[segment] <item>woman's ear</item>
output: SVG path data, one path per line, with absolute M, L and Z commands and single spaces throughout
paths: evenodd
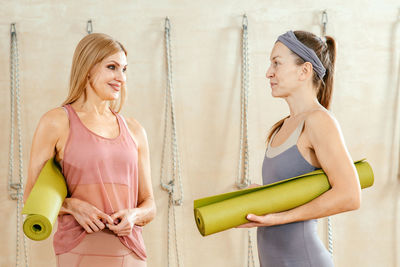
M 310 78 L 312 78 L 313 72 L 313 67 L 311 63 L 309 62 L 304 62 L 301 67 L 301 71 L 299 79 L 302 81 L 306 80 Z

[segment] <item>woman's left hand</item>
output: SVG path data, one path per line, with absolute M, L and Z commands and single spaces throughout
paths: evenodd
M 237 227 L 238 228 L 248 228 L 264 226 L 271 226 L 279 224 L 277 220 L 277 215 L 273 213 L 272 214 L 268 214 L 260 216 L 258 216 L 254 214 L 248 214 L 246 217 L 246 219 L 250 221 L 250 222 L 243 224 Z
M 135 224 L 138 220 L 138 209 L 133 208 L 135 209 L 127 209 L 121 210 L 111 215 L 111 217 L 114 221 L 116 223 L 113 225 L 107 224 L 107 227 L 112 231 L 118 236 L 125 236 L 130 234 Z

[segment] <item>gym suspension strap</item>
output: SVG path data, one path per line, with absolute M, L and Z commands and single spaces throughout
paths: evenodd
M 249 176 L 249 159 L 248 136 L 248 105 L 249 83 L 249 67 L 248 44 L 248 20 L 246 15 L 243 15 L 242 26 L 242 65 L 241 72 L 242 70 L 241 91 L 241 112 L 240 135 L 239 164 L 238 162 L 238 175 L 236 181 L 236 188 L 241 189 L 248 187 L 251 183 Z M 247 266 L 250 267 L 250 261 L 254 267 L 255 265 L 252 246 L 251 234 L 250 229 L 247 230 L 248 238 L 248 259 Z
M 177 267 L 181 266 L 179 254 L 176 225 L 175 206 L 183 206 L 183 189 L 181 175 L 179 154 L 178 145 L 178 140 L 176 130 L 176 121 L 174 107 L 172 76 L 171 49 L 171 44 L 170 33 L 171 25 L 168 16 L 165 20 L 165 42 L 167 65 L 167 84 L 165 94 L 164 127 L 164 132 L 161 165 L 160 182 L 162 189 L 168 193 L 168 219 L 167 258 L 168 256 L 167 265 L 169 267 L 170 265 L 170 260 L 172 252 L 170 248 L 171 243 L 174 241 L 176 261 Z M 167 167 L 165 163 L 167 159 L 167 152 L 168 148 L 167 143 L 167 136 L 170 135 L 170 141 L 169 152 L 171 153 L 169 159 L 171 164 Z M 173 223 L 173 228 L 174 236 L 172 236 L 171 223 Z
M 332 227 L 331 216 L 327 217 L 327 236 L 328 246 L 328 250 L 331 255 L 332 258 L 333 256 L 333 240 Z M 325 9 L 322 13 L 321 23 L 322 25 L 321 29 L 322 33 L 323 40 L 325 40 L 326 32 L 327 27 L 328 19 L 327 11 Z
M 20 259 L 22 252 L 20 247 L 20 243 L 23 242 L 24 257 L 25 266 L 28 266 L 26 238 L 22 233 L 21 216 L 22 218 L 21 212 L 23 204 L 23 184 L 24 180 L 23 173 L 23 163 L 22 140 L 21 122 L 20 115 L 21 111 L 20 104 L 19 75 L 18 55 L 17 36 L 15 23 L 12 23 L 10 33 L 11 33 L 10 54 L 10 102 L 11 106 L 10 119 L 10 127 L 11 129 L 10 134 L 9 157 L 8 182 L 8 193 L 10 198 L 17 201 L 17 210 L 16 214 L 17 218 L 16 233 L 16 267 L 20 266 Z M 17 183 L 13 178 L 14 174 L 14 153 L 15 125 L 17 128 L 18 156 L 19 164 L 19 179 Z M 15 112 L 17 113 L 15 119 Z M 20 239 L 22 234 L 22 240 Z

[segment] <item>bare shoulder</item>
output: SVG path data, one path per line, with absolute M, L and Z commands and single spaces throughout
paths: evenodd
M 341 138 L 341 133 L 340 126 L 333 114 L 329 111 L 324 109 L 319 109 L 311 112 L 305 119 L 305 125 L 304 130 L 309 139 L 311 143 L 330 142 L 334 142 Z
M 130 131 L 131 131 L 136 140 L 139 142 L 139 147 L 140 145 L 141 144 L 146 144 L 147 142 L 147 136 L 146 132 L 144 128 L 137 120 L 132 117 L 127 117 L 126 120 L 126 122 Z
M 145 130 L 141 124 L 135 119 L 132 117 L 128 117 L 127 116 L 126 121 L 130 130 L 134 133 L 145 132 Z
M 339 125 L 336 119 L 333 114 L 329 111 L 325 109 L 319 109 L 313 111 L 309 113 L 305 119 L 305 123 L 306 127 L 310 130 L 318 130 L 316 131 L 325 130 L 331 130 L 335 128 L 338 128 Z
M 57 107 L 57 108 L 52 109 L 45 113 L 41 118 L 39 122 L 39 127 L 49 130 L 56 131 L 56 132 L 64 130 L 64 129 L 69 127 L 69 122 L 67 114 L 65 110 L 61 107 Z

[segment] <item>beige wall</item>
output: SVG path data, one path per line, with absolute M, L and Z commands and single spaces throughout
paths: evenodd
M 2 88 L 0 145 L 2 149 L 0 156 L 0 208 L 2 219 L 0 223 L 0 266 L 13 266 L 15 262 L 15 240 L 16 204 L 7 197 L 7 183 L 9 128 L 9 27 L 11 22 L 17 22 L 20 59 L 20 79 L 22 99 L 22 120 L 25 168 L 26 174 L 30 145 L 35 128 L 42 114 L 61 103 L 66 96 L 69 73 L 74 47 L 85 34 L 86 20 L 93 19 L 94 31 L 108 33 L 122 42 L 128 48 L 128 77 L 129 99 L 123 110 L 124 115 L 136 117 L 147 130 L 151 149 L 152 177 L 158 211 L 157 217 L 144 231 L 150 266 L 166 266 L 167 194 L 159 188 L 159 175 L 162 140 L 163 106 L 166 79 L 163 30 L 165 16 L 169 16 L 172 24 L 172 48 L 179 145 L 181 150 L 185 196 L 184 206 L 176 209 L 180 252 L 185 266 L 246 266 L 246 231 L 235 229 L 204 238 L 197 232 L 192 213 L 193 200 L 200 197 L 232 190 L 237 168 L 239 134 L 240 90 L 240 39 L 242 14 L 247 13 L 249 21 L 250 69 L 249 127 L 251 176 L 254 182 L 260 182 L 265 136 L 272 123 L 287 114 L 288 110 L 284 101 L 271 98 L 265 77 L 269 53 L 277 36 L 289 29 L 305 29 L 320 34 L 320 13 L 326 8 L 329 16 L 328 32 L 338 40 L 337 77 L 332 109 L 341 125 L 350 152 L 354 159 L 368 158 L 376 174 L 374 187 L 363 191 L 363 203 L 359 211 L 333 216 L 334 260 L 337 266 L 400 266 L 399 247 L 399 202 L 400 180 L 395 177 L 398 155 L 398 135 L 393 139 L 396 80 L 399 76 L 400 30 L 398 14 L 400 6 L 398 0 L 352 1 L 339 0 L 329 1 L 270 1 L 260 0 L 238 1 L 225 0 L 215 1 L 87 1 L 11 1 L 1 0 L 0 5 L 0 88 Z M 50 238 L 41 242 L 28 242 L 30 266 L 55 266 Z M 320 220 L 320 234 L 325 241 L 324 220 Z

